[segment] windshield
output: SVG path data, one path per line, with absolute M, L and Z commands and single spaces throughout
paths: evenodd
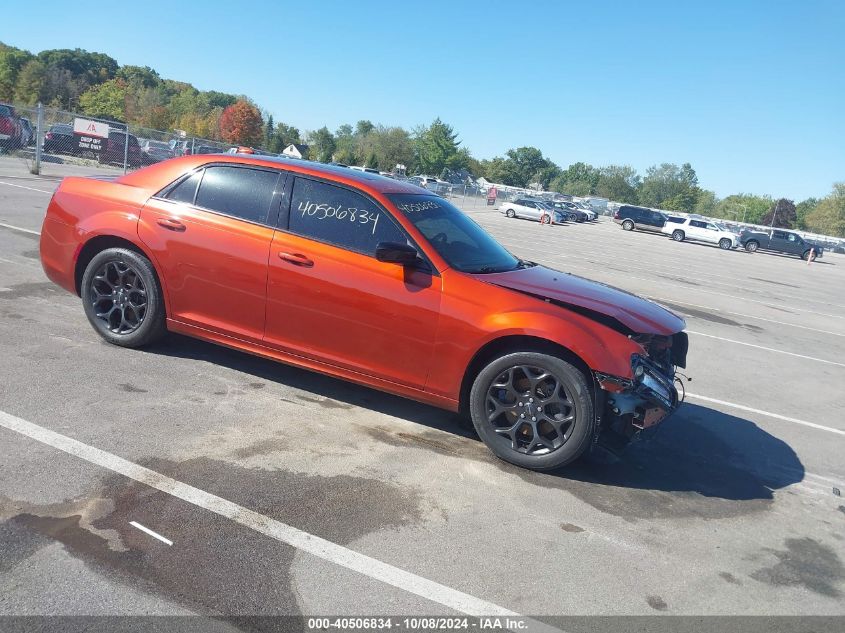
M 449 266 L 463 272 L 474 273 L 488 273 L 509 271 L 520 267 L 523 263 L 510 253 L 469 217 L 446 200 L 434 195 L 408 194 L 393 194 L 388 196 L 400 211 L 412 222 Z

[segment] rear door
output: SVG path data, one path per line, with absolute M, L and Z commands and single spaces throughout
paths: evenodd
M 285 177 L 280 171 L 230 163 L 225 165 L 210 165 L 187 176 L 151 199 L 142 210 L 138 226 L 139 236 L 152 252 L 164 281 L 169 318 L 246 340 L 261 341 L 264 334 L 268 256 L 278 212 L 281 189 Z
M 788 234 L 783 231 L 774 230 L 772 234 L 769 247 L 773 250 L 788 253 L 794 252 L 793 245 L 788 240 Z

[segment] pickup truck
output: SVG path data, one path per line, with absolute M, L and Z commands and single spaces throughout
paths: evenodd
M 742 232 L 739 238 L 740 245 L 747 251 L 752 253 L 760 249 L 783 253 L 796 255 L 805 260 L 809 258 L 811 249 L 815 249 L 815 258 L 821 258 L 823 254 L 823 248 L 820 244 L 806 240 L 797 234 L 792 232 L 781 230 L 773 230 L 769 233 L 761 231 L 746 231 Z

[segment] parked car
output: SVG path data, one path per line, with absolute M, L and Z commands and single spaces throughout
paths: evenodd
M 584 211 L 580 209 L 572 203 L 559 201 L 552 201 L 545 204 L 551 207 L 557 209 L 563 216 L 567 220 L 583 223 L 589 219 L 589 215 Z
M 153 164 L 160 161 L 167 160 L 174 157 L 174 154 L 168 143 L 148 139 L 141 144 L 142 157 L 141 158 L 142 164 L 147 165 Z
M 104 140 L 102 147 L 98 156 L 98 161 L 102 164 L 116 164 L 123 165 L 125 158 L 128 166 L 136 168 L 141 166 L 142 162 L 142 152 L 137 137 L 131 134 L 128 135 L 128 149 L 127 146 L 127 136 L 125 132 L 117 130 L 110 130 L 108 138 Z
M 586 213 L 588 221 L 595 221 L 598 217 L 598 213 L 587 204 L 582 202 L 570 202 L 574 205 L 579 209 Z
M 380 170 L 373 168 L 361 166 L 349 166 L 350 169 L 362 172 L 378 174 Z
M 182 139 L 183 140 L 172 139 L 169 143 L 170 148 L 174 155 L 175 156 L 192 155 L 191 147 L 192 143 L 190 141 Z
M 222 153 L 225 151 L 220 148 L 215 146 L 205 145 L 195 145 L 193 151 L 194 154 L 213 154 Z
M 45 153 L 77 155 L 80 153 L 78 147 L 77 139 L 73 133 L 73 126 L 69 124 L 53 124 L 45 134 L 44 140 L 42 148 Z
M 541 201 L 524 198 L 518 198 L 512 202 L 505 202 L 500 207 L 500 212 L 511 218 L 524 218 L 539 221 L 542 223 L 547 223 L 553 220 L 556 224 L 565 223 L 566 217 L 561 210 L 554 208 Z
M 452 203 L 414 185 L 308 162 L 240 154 L 175 158 L 114 179 L 63 178 L 48 206 L 40 238 L 41 261 L 49 279 L 81 297 L 83 309 L 94 330 L 110 344 L 137 348 L 158 341 L 169 330 L 345 379 L 469 415 L 481 440 L 500 458 L 530 469 L 547 470 L 572 462 L 596 443 L 624 443 L 676 410 L 675 368 L 686 364 L 688 342 L 683 319 L 659 305 L 615 288 L 517 259 Z
M 35 137 L 36 135 L 35 130 L 28 118 L 22 117 L 20 119 L 22 130 L 22 146 L 27 147 L 35 144 Z
M 673 240 L 680 242 L 685 240 L 716 244 L 724 250 L 729 250 L 739 245 L 739 241 L 736 235 L 723 226 L 715 222 L 677 216 L 668 216 L 661 232 L 671 236 Z
M 799 235 L 789 231 L 774 229 L 771 234 L 761 231 L 743 231 L 739 238 L 740 245 L 747 251 L 753 253 L 760 249 L 788 254 L 796 255 L 805 260 L 809 258 L 811 251 L 815 250 L 815 258 L 821 258 L 825 248 L 817 242 L 806 240 Z
M 621 225 L 624 230 L 630 231 L 635 229 L 656 232 L 660 232 L 666 221 L 666 216 L 659 212 L 646 208 L 629 205 L 622 205 L 614 212 L 613 219 L 614 222 Z
M 13 106 L 0 103 L 0 149 L 10 150 L 18 148 L 22 146 L 23 134 L 22 125 L 18 116 Z

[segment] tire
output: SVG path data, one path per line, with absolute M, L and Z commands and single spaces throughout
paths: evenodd
M 509 218 L 513 218 L 515 217 L 515 213 L 513 209 L 507 209 L 505 215 Z
M 550 216 L 546 214 L 542 214 L 540 218 L 540 223 L 543 224 L 550 224 L 551 220 Z
M 730 250 L 732 247 L 732 240 L 731 240 L 727 238 L 722 238 L 719 242 L 719 247 L 724 250 Z
M 162 338 L 166 332 L 166 316 L 162 290 L 150 261 L 142 254 L 123 248 L 111 248 L 96 254 L 85 269 L 80 287 L 84 310 L 89 321 L 97 333 L 109 343 L 125 347 L 136 348 L 151 344 Z
M 745 245 L 745 250 L 750 253 L 753 253 L 757 251 L 759 247 L 759 243 L 755 241 L 751 240 L 753 241 L 748 241 Z
M 473 384 L 470 394 L 469 408 L 475 430 L 491 451 L 500 459 L 528 469 L 541 471 L 559 468 L 573 462 L 589 447 L 595 427 L 593 400 L 586 377 L 579 369 L 558 357 L 536 352 L 515 352 L 496 358 L 480 371 Z M 547 418 L 550 408 L 554 412 Z
M 811 250 L 808 250 L 803 253 L 802 252 L 801 259 L 805 261 L 806 261 L 809 259 L 810 251 Z
M 672 239 L 675 241 L 680 242 L 684 241 L 685 237 L 685 233 L 681 230 L 675 230 L 672 234 Z
M 633 221 L 629 219 L 628 219 L 624 221 L 623 220 L 622 226 L 623 230 L 629 231 L 633 230 L 635 225 Z

